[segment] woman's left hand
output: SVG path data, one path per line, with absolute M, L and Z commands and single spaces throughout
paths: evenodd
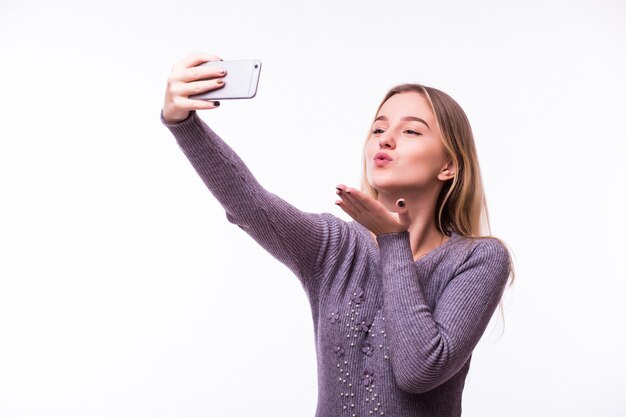
M 396 203 L 397 212 L 390 212 L 383 204 L 357 189 L 340 184 L 337 188 L 337 194 L 343 199 L 336 202 L 346 213 L 377 236 L 381 234 L 399 232 L 408 230 L 410 223 L 410 219 L 406 202 L 401 198 Z M 401 207 L 400 202 L 404 202 L 404 207 Z

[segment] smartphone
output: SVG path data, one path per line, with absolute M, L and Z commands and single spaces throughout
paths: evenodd
M 258 59 L 243 59 L 239 60 L 209 61 L 197 66 L 214 66 L 226 69 L 226 74 L 223 78 L 225 82 L 224 86 L 217 89 L 189 96 L 190 99 L 211 100 L 236 99 L 247 99 L 255 97 L 257 90 L 261 67 L 261 61 Z

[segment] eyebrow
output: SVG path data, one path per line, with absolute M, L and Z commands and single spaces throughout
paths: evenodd
M 427 126 L 430 129 L 429 125 L 422 119 L 414 116 L 405 116 L 400 120 L 405 121 L 416 121 L 421 122 Z M 388 118 L 386 116 L 382 115 L 375 119 L 375 121 L 382 120 L 384 121 L 388 121 Z

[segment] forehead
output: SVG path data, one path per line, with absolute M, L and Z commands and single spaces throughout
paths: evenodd
M 430 126 L 434 126 L 434 116 L 427 100 L 422 94 L 411 92 L 406 92 L 393 95 L 382 105 L 377 115 L 375 116 L 385 115 L 391 122 L 404 116 L 415 116 L 424 119 Z

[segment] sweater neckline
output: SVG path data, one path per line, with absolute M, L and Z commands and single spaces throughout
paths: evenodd
M 435 254 L 443 250 L 460 238 L 460 236 L 456 231 L 451 231 L 451 235 L 447 241 L 428 252 L 416 260 L 413 260 L 414 264 L 421 264 L 424 260 L 429 258 Z M 362 225 L 355 220 L 353 220 L 354 223 L 363 229 L 369 238 L 372 238 L 370 231 Z M 374 240 L 373 242 L 374 246 L 378 249 L 378 243 Z
M 460 236 L 459 234 L 453 231 L 451 231 L 451 235 L 447 241 L 428 252 L 416 260 L 414 260 L 414 263 L 417 264 L 422 262 L 426 259 L 432 256 L 432 255 L 441 251 L 458 239 Z

